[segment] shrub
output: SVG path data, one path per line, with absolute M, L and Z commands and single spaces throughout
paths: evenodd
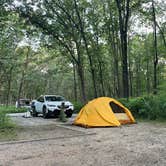
M 0 141 L 15 140 L 17 136 L 16 129 L 16 125 L 11 122 L 9 117 L 3 112 L 1 110 L 0 115 Z
M 73 102 L 74 106 L 74 112 L 77 113 L 79 112 L 84 105 L 85 104 L 83 104 L 80 102 Z
M 11 123 L 10 119 L 4 112 L 0 112 L 0 129 L 14 128 L 16 126 L 12 123 Z
M 0 112 L 0 128 L 3 128 L 6 123 L 7 119 L 6 116 L 7 115 L 2 112 Z
M 166 98 L 162 96 L 158 95 L 158 96 L 151 95 L 149 96 L 140 97 L 136 98 L 132 98 L 128 100 L 121 99 L 118 101 L 121 101 L 132 113 L 135 117 L 140 118 L 152 120 L 161 119 L 166 119 Z

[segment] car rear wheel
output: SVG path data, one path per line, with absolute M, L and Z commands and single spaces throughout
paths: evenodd
M 72 113 L 67 113 L 66 116 L 68 118 L 72 117 Z
M 43 118 L 48 118 L 49 117 L 48 112 L 46 107 L 43 107 Z

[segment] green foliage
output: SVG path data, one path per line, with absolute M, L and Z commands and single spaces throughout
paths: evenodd
M 6 113 L 10 113 L 12 109 L 12 111 L 13 111 L 12 107 L 10 107 L 7 109 L 5 111 L 1 105 L 0 110 L 0 140 L 11 140 L 15 139 L 17 135 L 16 132 L 16 126 L 7 115 Z
M 3 112 L 6 114 L 7 113 L 17 113 L 26 112 L 27 110 L 27 108 L 17 108 L 14 106 L 0 106 L 0 113 Z
M 78 113 L 84 105 L 83 103 L 79 102 L 73 102 L 74 108 L 74 113 Z
M 5 116 L 7 115 L 2 112 L 0 112 L 0 128 L 3 128 L 4 127 L 8 120 L 9 119 Z
M 0 129 L 4 129 L 13 128 L 16 126 L 10 121 L 10 119 L 4 112 L 0 112 Z
M 15 124 L 11 122 L 10 118 L 3 112 L 0 112 L 0 140 L 11 140 L 15 139 L 17 135 L 16 132 L 16 126 Z
M 162 119 L 166 120 L 166 98 L 162 96 L 158 95 L 158 96 L 151 95 L 149 96 L 140 97 L 136 98 L 132 98 L 127 101 L 127 100 L 122 99 L 118 100 L 120 101 L 127 107 L 131 110 L 132 114 L 137 118 L 147 119 L 152 120 L 158 120 Z
M 70 0 L 56 1 L 50 0 L 48 4 L 47 1 L 39 1 L 35 10 L 33 5 L 27 1 L 22 1 L 22 5 L 16 5 L 12 4 L 11 11 L 9 6 L 12 1 L 2 0 L 0 2 L 0 66 L 0 102 L 7 105 L 16 101 L 18 97 L 18 91 L 20 88 L 20 97 L 34 99 L 42 94 L 59 94 L 70 100 L 77 97 L 76 100 L 83 99 L 82 95 L 84 90 L 86 101 L 95 97 L 94 92 L 94 86 L 97 91 L 97 96 L 109 96 L 118 97 L 122 96 L 123 89 L 123 85 L 121 77 L 123 73 L 122 70 L 121 45 L 119 33 L 119 16 L 116 1 L 103 1 L 95 0 L 87 1 L 83 0 L 77 1 Z M 130 1 L 131 15 L 128 40 L 129 80 L 131 96 L 140 96 L 152 93 L 154 76 L 153 75 L 154 61 L 153 57 L 154 53 L 154 37 L 153 32 L 148 30 L 143 32 L 138 30 L 139 25 L 136 26 L 136 22 L 148 28 L 153 28 L 152 13 L 152 7 L 148 1 Z M 156 15 L 157 21 L 157 43 L 159 60 L 158 65 L 158 76 L 159 88 L 165 76 L 165 57 L 166 59 L 164 38 L 166 22 L 158 20 L 164 20 L 165 15 L 164 4 L 161 2 L 155 2 Z M 149 118 L 156 119 L 155 114 L 150 118 L 146 111 L 151 109 L 149 105 L 155 103 L 149 99 L 137 98 L 131 100 L 129 103 L 124 100 L 125 103 L 131 105 L 134 109 L 134 114 L 138 114 Z M 13 108 L 0 107 L 0 111 L 4 109 L 6 113 L 17 112 L 24 111 Z M 83 105 L 80 103 L 75 103 L 75 112 L 79 112 Z M 160 101 L 165 98 L 160 96 Z M 162 109 L 166 106 L 162 104 Z

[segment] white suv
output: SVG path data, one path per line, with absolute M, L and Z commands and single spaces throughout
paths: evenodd
M 43 95 L 45 96 L 40 96 L 37 100 L 33 100 L 31 104 L 32 112 L 31 111 L 32 116 L 39 116 L 37 115 L 41 113 L 43 114 L 43 118 L 47 118 L 53 115 L 57 117 L 60 113 L 62 103 L 66 104 L 65 105 L 65 110 L 64 110 L 67 117 L 71 117 L 73 112 L 74 108 L 73 104 L 70 102 L 65 100 L 62 96 L 52 95 Z

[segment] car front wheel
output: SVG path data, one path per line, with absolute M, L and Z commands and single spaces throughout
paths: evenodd
M 66 113 L 65 111 L 66 114 L 67 119 L 68 118 L 72 117 L 73 111 L 74 110 L 68 109 L 70 110 L 66 110 Z
M 48 118 L 49 117 L 48 112 L 46 107 L 43 107 L 43 118 Z

